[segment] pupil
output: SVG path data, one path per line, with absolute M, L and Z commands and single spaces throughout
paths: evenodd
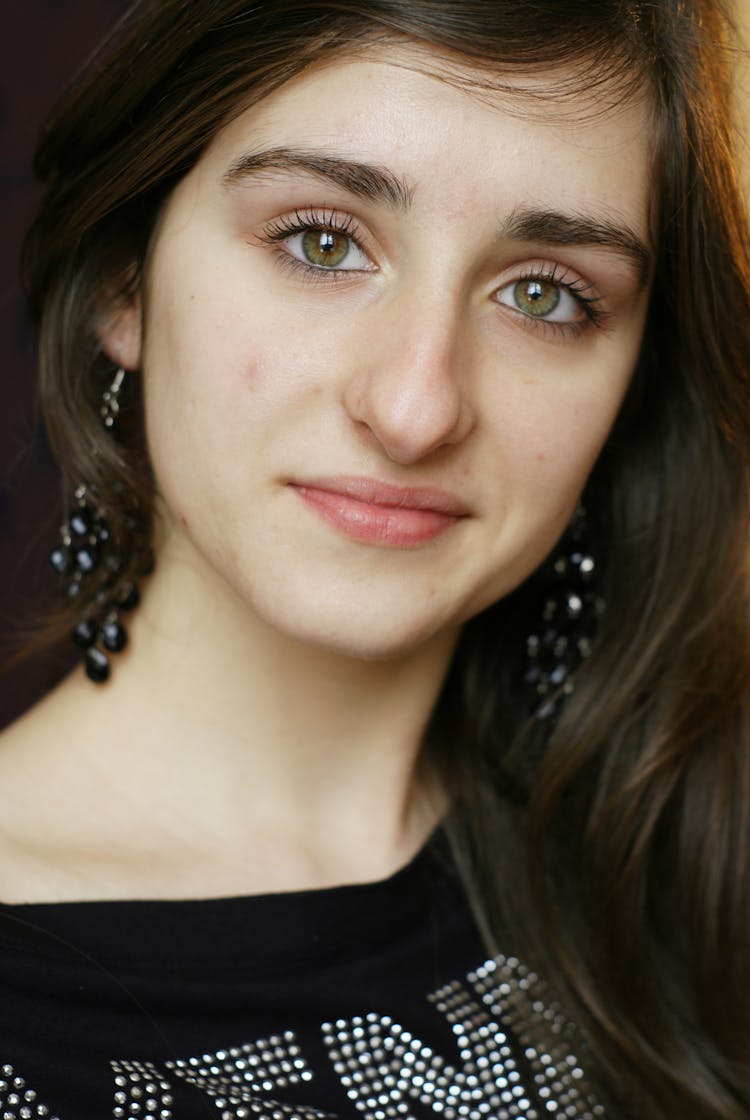
M 535 317 L 541 317 L 548 314 L 556 308 L 560 300 L 560 289 L 555 285 L 541 280 L 526 280 L 518 283 L 514 290 L 515 301 L 520 310 Z
M 318 267 L 335 267 L 341 263 L 347 255 L 349 248 L 349 238 L 331 230 L 309 230 L 304 236 L 302 242 L 304 253 L 309 262 Z

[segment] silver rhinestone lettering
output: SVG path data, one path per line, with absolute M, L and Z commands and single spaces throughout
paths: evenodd
M 149 1062 L 120 1060 L 111 1062 L 115 1086 L 113 1120 L 137 1118 L 143 1120 L 158 1113 L 162 1120 L 172 1120 L 173 1114 L 171 1108 L 172 1102 L 171 1087 L 154 1064 Z
M 544 982 L 515 958 L 498 955 L 469 974 L 468 981 L 490 1013 L 507 1023 L 519 1042 L 530 1067 L 536 1091 L 547 1113 L 554 1113 L 572 1120 L 596 1120 L 605 1114 L 587 1081 L 574 1050 L 581 1042 L 574 1026 L 562 1013 L 558 1005 L 548 997 Z
M 12 1065 L 5 1063 L 0 1068 L 2 1075 L 0 1082 L 0 1117 L 4 1120 L 58 1120 L 57 1116 L 51 1116 L 48 1106 L 38 1100 L 36 1091 L 28 1087 L 24 1078 L 20 1076 Z
M 323 1024 L 323 1037 L 335 1069 L 354 1106 L 368 1120 L 414 1120 L 408 1101 L 417 1102 L 447 1120 L 540 1120 L 539 1114 L 524 1097 L 511 1048 L 501 1023 L 494 1021 L 458 980 L 454 981 L 427 997 L 450 1024 L 459 1049 L 461 1065 L 453 1065 L 392 1018 L 375 1014 Z M 361 1052 L 352 1046 L 353 1040 L 365 1037 L 367 1046 Z
M 309 1107 L 288 1105 L 262 1094 L 274 1094 L 288 1086 L 312 1080 L 313 1075 L 302 1055 L 293 1031 L 276 1036 L 206 1054 L 199 1058 L 178 1059 L 165 1064 L 175 1076 L 195 1086 L 211 1098 L 219 1110 L 220 1120 L 289 1120 L 330 1120 L 330 1115 Z

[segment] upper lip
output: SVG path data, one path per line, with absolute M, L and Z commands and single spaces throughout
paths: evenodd
M 354 476 L 338 476 L 293 481 L 292 485 L 304 489 L 314 489 L 342 495 L 364 503 L 389 508 L 424 510 L 458 517 L 467 516 L 470 512 L 468 506 L 456 496 L 440 488 L 417 486 L 401 486 L 371 478 Z

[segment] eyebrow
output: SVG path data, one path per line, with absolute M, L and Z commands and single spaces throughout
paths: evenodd
M 247 153 L 230 166 L 222 178 L 223 185 L 230 187 L 239 184 L 246 179 L 276 172 L 300 172 L 337 185 L 356 196 L 370 202 L 383 203 L 405 212 L 411 206 L 412 190 L 406 182 L 385 168 L 318 151 L 281 147 L 276 147 L 256 153 Z
M 640 286 L 644 288 L 649 278 L 653 256 L 645 243 L 629 226 L 576 214 L 571 215 L 544 209 L 520 208 L 513 211 L 501 228 L 501 235 L 507 239 L 566 246 L 600 246 L 623 256 L 637 274 Z
M 413 201 L 414 189 L 407 181 L 382 166 L 354 160 L 322 150 L 278 146 L 260 151 L 242 154 L 222 175 L 222 185 L 230 188 L 250 179 L 282 173 L 302 173 L 335 185 L 366 201 L 385 204 L 400 211 L 408 211 Z M 549 209 L 521 207 L 514 210 L 501 226 L 500 236 L 507 240 L 563 246 L 599 246 L 621 255 L 635 271 L 640 287 L 645 287 L 650 273 L 652 256 L 645 242 L 627 225 L 582 214 L 568 214 Z

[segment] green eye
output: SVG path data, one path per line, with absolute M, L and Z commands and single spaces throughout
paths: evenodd
M 343 262 L 349 252 L 351 244 L 350 238 L 333 230 L 310 229 L 302 236 L 301 248 L 305 258 L 308 262 L 318 268 L 335 268 Z
M 495 300 L 527 320 L 537 321 L 540 329 L 553 324 L 563 330 L 567 327 L 578 328 L 603 316 L 595 307 L 599 297 L 593 292 L 593 286 L 575 278 L 567 269 L 559 279 L 556 272 L 545 275 L 528 275 L 521 279 L 507 283 L 495 293 Z M 592 291 L 591 295 L 583 294 Z
M 557 308 L 561 297 L 560 287 L 546 281 L 537 279 L 519 281 L 513 288 L 513 297 L 516 305 L 523 313 L 537 318 L 547 316 Z

